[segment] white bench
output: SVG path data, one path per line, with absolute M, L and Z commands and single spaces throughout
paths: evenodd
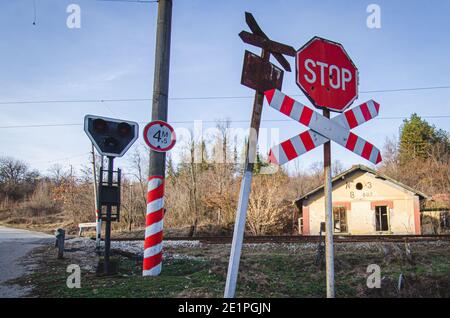
M 79 236 L 83 236 L 82 235 L 83 230 L 90 228 L 96 228 L 96 222 L 91 222 L 89 223 L 80 223 L 78 224 L 79 230 Z

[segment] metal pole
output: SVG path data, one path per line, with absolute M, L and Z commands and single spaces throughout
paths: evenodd
M 99 216 L 98 203 L 98 191 L 97 176 L 96 165 L 95 154 L 94 145 L 92 142 L 92 147 L 91 151 L 92 155 L 93 180 L 94 186 L 94 204 L 96 220 L 96 244 L 97 250 L 100 246 L 101 240 L 101 220 Z
M 146 213 L 147 217 L 147 223 L 144 248 L 143 276 L 150 276 L 159 275 L 161 269 L 163 213 L 158 212 L 163 210 L 163 200 L 166 153 L 150 150 L 149 159 L 149 176 L 148 191 L 159 189 L 157 195 L 148 196 L 147 209 Z M 158 7 L 158 13 L 155 56 L 155 66 L 152 109 L 152 121 L 158 120 L 167 121 L 168 113 L 168 102 L 169 80 L 170 58 L 171 27 L 172 13 L 172 0 L 159 0 Z M 159 239 L 149 239 L 157 235 Z M 155 202 L 152 201 L 158 198 L 162 199 Z
M 333 223 L 332 200 L 332 187 L 331 164 L 331 143 L 329 141 L 324 144 L 324 182 L 325 204 L 325 213 L 326 233 L 325 242 L 326 264 L 326 280 L 327 298 L 335 298 L 334 275 L 334 251 L 333 234 L 334 230 Z M 330 118 L 330 111 L 327 109 L 323 109 L 323 114 L 326 118 Z
M 65 230 L 61 228 L 58 228 L 55 233 L 56 237 L 56 245 L 58 248 L 58 259 L 62 259 L 63 257 L 64 252 L 65 236 Z
M 106 213 L 105 236 L 105 245 L 104 268 L 104 274 L 109 274 L 110 270 L 109 266 L 110 256 L 110 243 L 111 225 L 111 221 L 112 207 L 109 203 L 107 206 Z M 108 186 L 112 186 L 113 182 L 113 162 L 114 158 L 112 157 L 108 157 L 108 179 L 107 177 Z
M 243 240 L 245 229 L 246 217 L 251 187 L 252 176 L 257 147 L 257 143 L 261 119 L 264 96 L 263 92 L 256 91 L 254 101 L 250 130 L 249 140 L 247 146 L 246 159 L 243 178 L 242 179 L 234 229 L 228 270 L 224 295 L 225 298 L 233 298 L 235 295 L 236 285 L 238 273 Z M 269 51 L 263 50 L 261 58 L 268 62 L 270 55 Z

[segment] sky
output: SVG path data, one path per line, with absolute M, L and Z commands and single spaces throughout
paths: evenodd
M 206 0 L 174 0 L 172 28 L 169 103 L 169 122 L 177 129 L 191 129 L 193 120 L 202 120 L 204 129 L 215 126 L 215 120 L 231 119 L 231 127 L 248 128 L 254 91 L 240 84 L 243 57 L 245 49 L 259 54 L 260 50 L 243 43 L 238 36 L 239 31 L 247 30 L 243 12 L 252 12 L 261 27 L 271 39 L 299 48 L 315 35 L 341 43 L 359 70 L 359 97 L 354 106 L 373 98 L 381 105 L 379 117 L 353 130 L 382 150 L 385 139 L 398 136 L 402 120 L 415 112 L 437 127 L 450 130 L 450 88 L 380 92 L 384 90 L 450 86 L 449 34 L 450 26 L 450 2 L 446 0 L 415 0 L 373 1 L 239 0 L 218 1 Z M 83 117 L 90 114 L 133 120 L 141 123 L 141 130 L 150 119 L 152 101 L 98 102 L 113 99 L 147 99 L 152 98 L 157 7 L 157 3 L 141 3 L 86 0 L 35 0 L 36 12 L 32 0 L 2 0 L 0 4 L 0 134 L 1 156 L 10 156 L 22 160 L 44 173 L 54 164 L 79 166 L 88 163 L 90 142 L 83 130 Z M 265 102 L 261 125 L 264 134 L 272 129 L 280 140 L 263 140 L 259 150 L 265 154 L 270 144 L 281 142 L 307 129 L 272 109 Z M 372 164 L 333 143 L 331 157 L 348 167 L 354 164 Z M 313 163 L 322 160 L 322 151 L 320 147 L 288 163 L 289 170 L 295 167 L 305 170 Z M 284 74 L 283 92 L 310 106 L 295 82 L 295 72 Z M 69 4 L 77 4 L 81 9 L 81 28 L 68 29 L 66 22 L 69 15 L 66 11 Z M 368 28 L 366 8 L 373 3 L 379 5 L 381 12 L 381 28 Z M 143 147 L 142 136 L 118 164 L 126 167 L 127 159 L 136 147 Z M 175 157 L 179 154 L 183 143 L 179 142 L 172 151 Z M 287 57 L 294 70 L 295 58 Z M 24 127 L 22 126 L 56 125 L 44 127 Z

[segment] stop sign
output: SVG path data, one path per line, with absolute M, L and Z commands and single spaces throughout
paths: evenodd
M 358 95 L 358 70 L 346 52 L 341 44 L 318 37 L 314 37 L 296 52 L 296 80 L 297 84 L 300 88 L 316 107 L 321 108 L 326 108 L 332 111 L 343 112 L 347 107 L 351 105 Z

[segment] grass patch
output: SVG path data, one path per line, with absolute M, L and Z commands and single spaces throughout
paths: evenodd
M 69 289 L 66 285 L 66 280 L 69 274 L 65 271 L 68 264 L 76 263 L 76 257 L 66 253 L 68 258 L 64 260 L 56 260 L 55 252 L 50 246 L 37 251 L 41 260 L 35 273 L 12 282 L 35 286 L 34 296 L 45 297 L 222 297 L 225 283 L 229 249 L 229 245 L 204 245 L 197 248 L 166 248 L 168 256 L 164 262 L 160 277 L 141 277 L 141 262 L 119 255 L 119 267 L 118 274 L 112 277 L 99 277 L 92 273 L 82 270 L 81 289 Z M 336 250 L 335 284 L 337 297 L 450 297 L 450 245 L 420 248 L 413 250 L 413 263 L 400 253 L 393 256 L 384 254 L 381 249 L 355 250 L 340 250 L 339 245 Z M 274 248 L 244 247 L 238 279 L 237 297 L 325 297 L 325 269 L 314 265 L 315 252 L 313 248 L 296 251 L 274 246 Z M 366 269 L 369 264 L 377 264 L 381 267 L 382 289 L 369 289 L 366 285 L 367 276 Z M 396 289 L 400 272 L 405 278 L 405 285 L 400 294 Z

